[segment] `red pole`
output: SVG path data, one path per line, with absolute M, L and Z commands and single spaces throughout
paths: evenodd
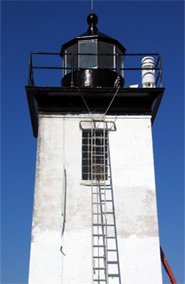
M 161 247 L 160 248 L 161 260 L 168 276 L 170 280 L 171 284 L 177 284 L 176 280 L 171 269 L 169 265 L 166 257 L 165 256 L 163 251 Z

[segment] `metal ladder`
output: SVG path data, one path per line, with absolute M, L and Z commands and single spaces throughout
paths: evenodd
M 92 209 L 92 260 L 93 272 L 92 283 L 98 283 L 121 284 L 121 278 L 119 260 L 118 246 L 115 214 L 114 201 L 110 161 L 109 140 L 109 130 L 105 122 L 102 129 L 94 126 L 91 130 L 91 187 Z

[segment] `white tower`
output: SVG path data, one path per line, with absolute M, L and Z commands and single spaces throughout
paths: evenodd
M 34 84 L 32 60 L 30 60 L 30 80 L 26 89 L 34 135 L 38 140 L 31 247 L 29 278 L 29 284 L 88 284 L 93 283 L 162 284 L 160 257 L 160 251 L 158 225 L 151 125 L 155 118 L 164 89 L 155 82 L 155 88 L 142 87 L 136 88 L 126 87 L 126 80 L 122 71 L 130 69 L 123 67 L 123 57 L 130 54 L 125 54 L 125 49 L 118 41 L 99 32 L 96 26 L 98 20 L 96 14 L 90 14 L 87 19 L 89 27 L 86 33 L 63 45 L 60 54 L 50 54 L 63 56 L 64 61 L 62 83 L 62 87 L 42 87 Z M 157 70 L 155 76 L 159 73 L 158 66 L 152 66 Z

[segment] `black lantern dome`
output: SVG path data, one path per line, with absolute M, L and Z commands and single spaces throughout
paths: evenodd
M 118 76 L 119 76 L 120 83 L 123 87 L 124 83 L 123 71 L 119 69 L 123 68 L 123 56 L 126 49 L 116 40 L 98 31 L 97 25 L 98 21 L 98 17 L 93 13 L 90 13 L 87 18 L 87 22 L 89 26 L 87 32 L 81 35 L 62 45 L 61 53 L 64 57 L 64 75 L 62 79 L 62 85 L 67 87 L 71 86 L 86 87 L 113 87 L 114 83 Z

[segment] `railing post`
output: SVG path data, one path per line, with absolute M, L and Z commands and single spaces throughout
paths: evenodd
M 28 84 L 30 87 L 31 83 L 31 58 L 32 54 L 30 52 L 29 58 L 29 62 L 28 75 Z
M 71 68 L 72 66 L 71 75 L 71 86 L 69 87 L 74 87 L 74 54 L 71 54 L 72 58 L 71 62 L 72 60 L 72 65 Z
M 66 60 L 66 54 L 61 54 L 63 67 L 61 74 L 62 72 L 62 79 L 66 74 L 66 65 L 67 67 Z
M 120 76 L 120 72 L 119 59 L 119 54 L 117 53 L 116 55 L 117 59 L 117 63 L 116 61 L 117 65 L 117 69 L 118 67 L 117 73 L 118 71 L 118 76 Z
M 34 86 L 33 70 L 32 65 L 32 53 L 30 53 L 29 60 L 29 66 L 28 81 L 28 85 L 30 86 Z

